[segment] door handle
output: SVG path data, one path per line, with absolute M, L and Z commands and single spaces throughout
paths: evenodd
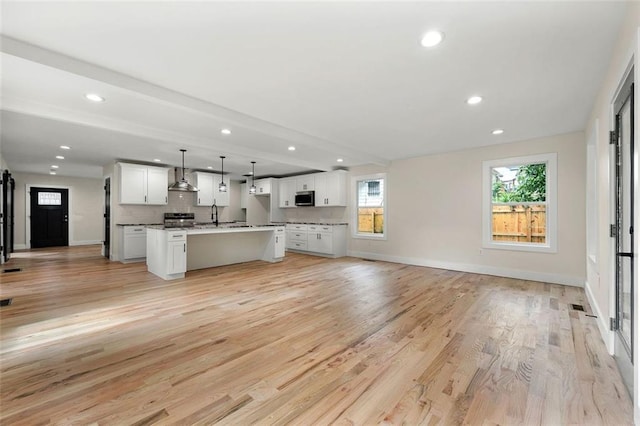
M 65 214 L 63 220 L 65 223 L 68 222 L 68 215 Z
M 627 257 L 632 258 L 634 257 L 634 253 L 630 252 L 617 252 L 616 255 L 622 257 Z

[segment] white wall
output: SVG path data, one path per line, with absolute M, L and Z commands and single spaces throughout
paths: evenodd
M 514 277 L 581 286 L 585 280 L 585 159 L 586 151 L 583 132 L 462 151 L 395 161 L 387 168 L 369 166 L 351 169 L 350 176 L 387 172 L 388 238 L 385 242 L 351 238 L 349 248 L 352 255 L 383 260 Z M 558 253 L 543 253 L 482 249 L 482 161 L 550 152 L 557 152 L 558 159 Z M 350 198 L 355 197 L 354 188 L 350 188 Z
M 614 304 L 615 299 L 614 262 L 613 240 L 609 236 L 609 225 L 612 221 L 612 201 L 611 160 L 608 132 L 613 129 L 613 115 L 612 104 L 618 88 L 630 66 L 635 66 L 635 146 L 639 147 L 638 129 L 639 115 L 638 83 L 640 83 L 640 2 L 629 2 L 628 10 L 612 55 L 607 73 L 599 92 L 587 125 L 586 135 L 595 134 L 598 170 L 597 190 L 598 208 L 598 238 L 597 263 L 590 261 L 588 265 L 589 271 L 588 278 L 585 288 L 592 307 L 598 316 L 601 333 L 610 353 L 613 353 L 613 333 L 608 330 L 608 318 L 615 315 Z M 636 424 L 640 424 L 640 393 L 638 389 L 640 382 L 640 371 L 636 360 L 634 375 L 635 382 L 634 413 Z M 640 353 L 639 330 L 640 322 L 637 314 L 634 321 L 635 354 Z M 638 183 L 638 159 L 635 160 L 636 174 L 636 212 L 640 212 L 640 189 Z M 640 306 L 640 300 L 637 269 L 634 284 L 636 289 L 635 306 Z M 635 224 L 640 222 L 636 213 Z M 637 246 L 634 251 L 639 252 Z
M 68 187 L 70 195 L 69 240 L 69 245 L 95 244 L 102 241 L 103 212 L 103 184 L 101 179 L 62 177 L 50 175 L 32 174 L 15 172 L 11 174 L 16 183 L 15 200 L 15 225 L 14 244 L 16 249 L 26 248 L 26 229 L 30 224 L 26 219 L 26 203 L 29 199 L 26 193 L 27 185 L 42 187 L 53 186 Z

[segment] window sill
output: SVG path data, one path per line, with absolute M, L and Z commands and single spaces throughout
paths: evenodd
M 513 251 L 520 251 L 542 253 L 557 253 L 557 248 L 551 245 L 530 244 L 524 243 L 520 243 L 516 244 L 507 242 L 503 243 L 486 242 L 483 244 L 483 248 L 488 249 L 506 250 Z
M 357 239 L 380 240 L 386 240 L 387 236 L 384 234 L 354 234 L 353 233 L 352 238 Z

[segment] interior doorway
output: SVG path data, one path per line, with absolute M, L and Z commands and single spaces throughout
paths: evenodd
M 35 248 L 61 246 L 68 246 L 69 240 L 69 228 L 68 189 L 43 187 L 30 187 L 30 244 L 31 248 Z
M 634 249 L 636 241 L 634 231 L 634 196 L 635 192 L 634 181 L 634 159 L 637 153 L 634 141 L 634 85 L 632 68 L 614 102 L 614 129 L 612 133 L 612 142 L 615 146 L 615 298 L 615 315 L 612 322 L 612 327 L 615 332 L 614 341 L 614 356 L 629 393 L 633 396 L 634 330 L 634 322 L 635 310 L 633 301 L 635 290 L 635 281 L 634 272 L 635 256 Z

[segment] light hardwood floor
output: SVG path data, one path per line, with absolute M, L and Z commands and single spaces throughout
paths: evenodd
M 166 282 L 147 272 L 143 263 L 125 265 L 100 258 L 97 246 L 39 250 L 18 253 L 3 269 L 19 267 L 24 271 L 1 274 L 0 296 L 14 298 L 12 306 L 0 308 L 1 424 L 223 424 L 234 425 L 257 424 L 455 424 L 490 425 L 632 424 L 632 405 L 613 360 L 606 352 L 582 289 L 541 283 L 350 258 L 335 260 L 289 253 L 283 263 L 254 262 L 187 273 L 186 279 Z M 587 312 L 572 311 L 570 303 L 585 305 Z

